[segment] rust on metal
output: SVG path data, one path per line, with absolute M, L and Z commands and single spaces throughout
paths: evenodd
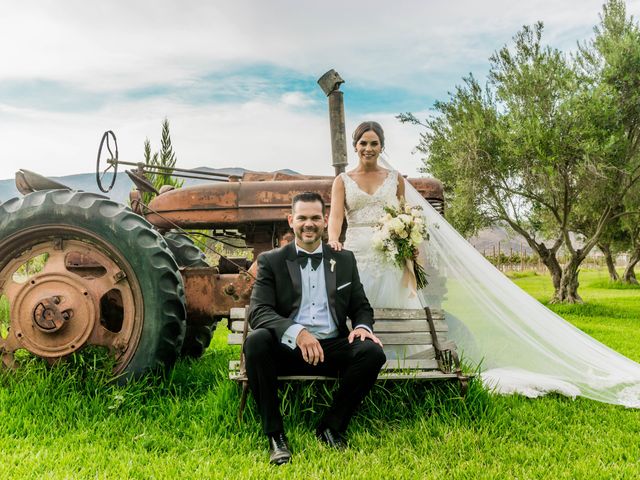
M 318 83 L 325 94 L 328 98 L 330 123 L 330 127 L 332 154 L 332 164 L 335 170 L 336 176 L 345 170 L 348 163 L 344 108 L 343 92 L 339 90 L 344 81 L 336 71 L 331 69 L 322 76 L 318 81 Z
M 243 273 L 235 274 L 218 274 L 214 267 L 205 268 L 186 268 L 182 270 L 185 288 L 187 308 L 187 316 L 189 324 L 208 324 L 213 319 L 227 316 L 230 309 L 239 305 L 243 306 L 249 303 L 250 292 L 254 281 L 251 276 Z
M 122 260 L 113 253 L 108 255 L 91 242 L 67 237 L 64 242 L 59 238 L 50 239 L 52 231 L 60 234 L 67 228 L 66 235 L 73 238 L 73 230 L 67 226 L 48 226 L 28 232 L 28 238 L 9 239 L 13 253 L 11 259 L 0 269 L 0 282 L 3 286 L 2 292 L 7 298 L 10 308 L 8 331 L 5 338 L 0 337 L 0 351 L 3 365 L 10 367 L 15 366 L 14 352 L 24 349 L 51 362 L 68 355 L 87 345 L 102 346 L 115 353 L 116 366 L 113 373 L 119 373 L 120 365 L 126 365 L 126 361 L 135 351 L 141 330 L 141 312 L 135 308 L 142 302 L 138 288 L 128 282 L 126 272 L 118 265 Z M 22 264 L 36 257 L 46 258 L 41 269 L 27 278 L 19 274 Z M 108 313 L 117 312 L 115 321 Z
M 7 290 L 11 308 L 11 326 L 24 348 L 41 357 L 58 357 L 70 354 L 84 344 L 93 329 L 98 310 L 97 303 L 92 295 L 85 294 L 86 289 L 83 277 L 66 274 L 60 267 L 64 267 L 64 263 L 58 262 L 50 255 L 47 265 L 53 260 L 51 267 L 45 269 L 20 287 Z M 54 296 L 61 300 L 56 304 Z
M 310 179 L 299 177 L 295 179 L 231 182 L 197 186 L 173 190 L 155 198 L 149 205 L 151 212 L 146 215 L 147 220 L 159 228 L 172 228 L 176 224 L 184 228 L 236 228 L 252 224 L 283 222 L 290 210 L 291 199 L 298 193 L 311 191 L 319 193 L 330 208 L 330 194 L 333 177 L 317 177 Z M 436 180 L 425 178 L 409 179 L 409 181 L 427 200 L 443 201 L 442 185 Z
M 72 251 L 67 254 L 65 258 L 65 269 L 84 277 L 98 278 L 106 273 L 106 269 L 97 261 L 89 255 L 81 253 L 76 251 Z
M 35 326 L 42 331 L 46 333 L 52 333 L 57 331 L 62 328 L 65 322 L 70 319 L 73 314 L 73 309 L 68 309 L 62 310 L 58 307 L 61 301 L 59 296 L 53 296 L 55 297 L 42 298 L 34 310 L 33 315 L 33 321 Z
M 268 172 L 262 172 L 246 171 L 243 175 L 241 179 L 244 182 L 273 181 L 296 180 L 294 181 L 309 180 L 324 180 L 328 178 L 333 178 L 323 175 L 306 175 L 291 173 L 287 173 L 282 171 Z
M 144 175 L 144 173 L 140 173 L 130 170 L 124 171 L 130 179 L 134 184 L 139 192 L 152 193 L 156 195 L 161 194 L 154 186 Z
M 142 196 L 141 192 L 136 189 L 129 192 L 129 203 L 132 210 L 136 213 L 140 215 L 144 215 L 144 209 L 142 203 Z
M 113 276 L 114 285 L 116 283 L 117 283 L 126 278 L 126 274 L 121 270 L 118 270 Z

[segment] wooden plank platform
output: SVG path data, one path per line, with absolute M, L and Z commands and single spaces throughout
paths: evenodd
M 435 358 L 435 352 L 433 348 L 430 330 L 425 311 L 421 309 L 417 310 L 399 309 L 374 309 L 375 333 L 385 346 L 385 352 L 390 357 L 394 357 L 399 347 L 404 346 L 409 351 L 418 353 L 409 355 L 408 358 Z M 229 326 L 232 333 L 228 334 L 228 345 L 239 345 L 243 343 L 244 322 L 245 308 L 233 308 L 230 313 L 230 322 Z M 444 312 L 440 310 L 435 310 L 432 315 L 437 336 L 441 344 L 446 343 L 448 348 L 455 348 L 454 342 L 447 342 L 448 325 L 444 319 Z M 252 331 L 249 326 L 248 331 Z
M 383 343 L 387 360 L 378 376 L 378 381 L 395 380 L 423 380 L 427 381 L 446 380 L 455 380 L 459 382 L 462 397 L 466 394 L 468 380 L 471 376 L 462 374 L 456 352 L 456 344 L 452 341 L 447 341 L 448 328 L 443 310 L 430 310 L 431 325 L 425 309 L 374 309 L 374 332 Z M 252 330 L 245 319 L 245 308 L 234 308 L 230 310 L 228 344 L 241 346 L 244 340 L 245 330 L 248 334 Z M 240 355 L 243 361 L 235 360 L 229 362 L 229 378 L 243 384 L 239 412 L 241 418 L 248 390 L 248 380 L 243 366 L 244 356 Z M 309 380 L 336 380 L 336 377 L 307 375 L 288 375 L 278 377 L 280 381 Z
M 429 324 L 424 310 L 390 309 L 374 309 L 375 333 L 385 346 L 385 352 L 390 359 L 385 364 L 380 375 L 380 379 L 445 379 L 456 378 L 456 373 L 446 373 L 440 370 L 433 345 Z M 233 345 L 242 345 L 245 325 L 245 308 L 233 308 L 230 313 L 228 344 Z M 443 310 L 434 310 L 431 315 L 441 349 L 456 349 L 454 342 L 446 341 L 448 330 Z M 229 363 L 229 375 L 233 380 L 242 381 L 247 380 L 240 372 L 241 368 L 240 361 L 234 360 Z M 292 376 L 284 376 L 280 379 L 289 380 L 316 379 L 321 380 L 330 379 L 334 377 Z M 396 358 L 403 349 L 411 353 L 401 358 Z M 252 329 L 247 325 L 248 333 Z

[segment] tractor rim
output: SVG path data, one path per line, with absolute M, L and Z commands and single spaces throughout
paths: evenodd
M 120 373 L 128 364 L 135 352 L 142 332 L 143 314 L 143 301 L 140 287 L 133 269 L 117 250 L 91 232 L 66 225 L 47 225 L 21 231 L 0 241 L 0 259 L 6 259 L 0 266 L 0 293 L 5 295 L 10 305 L 8 332 L 0 337 L 0 353 L 3 365 L 15 367 L 15 351 L 25 349 L 37 356 L 53 361 L 64 357 L 88 345 L 107 348 L 114 359 L 114 374 Z M 24 281 L 17 271 L 26 261 L 48 253 L 43 269 Z M 108 312 L 116 314 L 107 318 Z

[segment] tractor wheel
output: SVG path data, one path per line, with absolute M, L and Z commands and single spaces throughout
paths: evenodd
M 168 232 L 164 237 L 170 249 L 174 256 L 179 267 L 209 267 L 201 250 L 196 247 L 192 239 L 187 235 L 174 232 Z M 187 325 L 185 337 L 181 353 L 181 356 L 196 359 L 201 357 L 209 346 L 218 322 L 213 320 L 209 323 L 203 324 L 194 324 L 187 319 Z
M 185 300 L 183 282 L 174 259 L 161 236 L 141 217 L 122 205 L 96 194 L 64 190 L 51 190 L 32 193 L 0 204 L 0 292 L 8 302 L 9 317 L 0 328 L 0 353 L 3 363 L 8 366 L 16 365 L 16 352 L 24 350 L 53 362 L 87 346 L 105 347 L 114 360 L 113 373 L 124 380 L 139 376 L 148 370 L 166 368 L 174 364 L 181 349 L 185 331 Z
M 209 324 L 201 325 L 187 325 L 185 340 L 182 347 L 181 356 L 195 359 L 200 358 L 205 353 L 211 342 L 217 322 Z
M 209 266 L 205 260 L 205 255 L 195 244 L 193 240 L 187 235 L 174 232 L 169 232 L 164 235 L 165 239 L 169 248 L 173 254 L 179 267 L 207 267 Z

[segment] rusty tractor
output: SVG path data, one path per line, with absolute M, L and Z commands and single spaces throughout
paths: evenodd
M 54 363 L 88 346 L 105 348 L 113 362 L 113 374 L 123 379 L 134 378 L 150 370 L 169 368 L 181 356 L 198 358 L 206 351 L 217 323 L 228 316 L 230 309 L 247 305 L 255 275 L 249 259 L 292 239 L 286 219 L 292 197 L 302 191 L 317 191 L 329 205 L 332 176 L 306 176 L 281 173 L 246 172 L 241 178 L 186 169 L 154 170 L 158 173 L 217 180 L 208 184 L 157 192 L 143 176 L 157 167 L 119 161 L 115 134 L 106 132 L 98 150 L 97 177 L 99 187 L 106 192 L 114 185 L 118 165 L 136 165 L 136 170 L 127 172 L 138 188 L 131 193 L 131 208 L 98 194 L 75 191 L 59 183 L 25 170 L 16 173 L 16 186 L 23 195 L 0 204 L 0 305 L 7 305 L 8 318 L 0 322 L 0 356 L 5 367 L 16 367 L 23 353 Z M 337 173 L 347 164 L 340 76 L 331 70 L 319 81 L 329 98 L 333 159 Z M 241 258 L 221 257 L 218 265 L 211 267 L 188 233 L 196 228 L 221 241 L 239 242 L 249 254 Z M 439 181 L 422 177 L 408 180 L 435 207 L 443 212 L 443 190 Z M 141 191 L 151 191 L 157 194 L 147 206 L 141 202 Z M 106 170 L 101 172 L 101 156 L 104 149 L 110 151 Z M 105 173 L 112 172 L 110 185 L 104 185 Z

